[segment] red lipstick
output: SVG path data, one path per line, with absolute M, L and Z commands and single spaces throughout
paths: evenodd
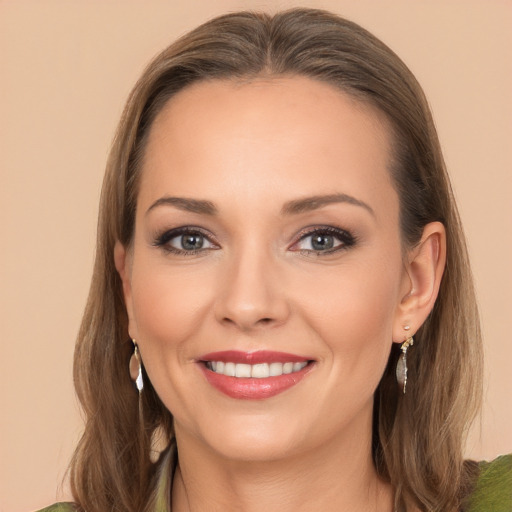
M 311 358 L 288 353 L 269 351 L 244 352 L 239 351 L 223 351 L 206 354 L 198 358 L 199 367 L 210 384 L 219 391 L 232 398 L 250 400 L 260 400 L 272 397 L 289 389 L 300 382 L 312 369 L 314 362 Z M 257 373 L 257 377 L 252 375 Z

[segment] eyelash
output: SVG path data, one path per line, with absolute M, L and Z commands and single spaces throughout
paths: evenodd
M 349 248 L 355 245 L 357 241 L 356 237 L 347 230 L 330 226 L 318 226 L 309 228 L 300 233 L 298 239 L 292 245 L 290 250 L 309 256 L 313 254 L 318 257 L 335 253 Z M 154 246 L 162 248 L 165 252 L 175 254 L 181 256 L 193 256 L 198 255 L 207 251 L 219 249 L 219 245 L 214 240 L 211 234 L 198 227 L 190 226 L 186 226 L 165 231 L 157 237 L 153 243 Z M 321 236 L 332 236 L 338 240 L 339 244 L 329 249 L 324 250 L 304 249 L 292 249 L 313 235 Z M 179 249 L 169 244 L 174 239 L 187 234 L 194 235 L 199 235 L 205 239 L 212 247 L 202 248 L 191 250 Z

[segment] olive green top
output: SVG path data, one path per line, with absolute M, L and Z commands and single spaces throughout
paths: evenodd
M 468 512 L 512 512 L 512 454 L 499 457 L 491 462 L 484 462 L 480 463 L 480 474 L 475 489 L 470 498 L 469 503 Z
M 499 457 L 493 461 L 480 463 L 480 474 L 475 489 L 468 502 L 467 512 L 512 512 L 512 454 Z M 170 493 L 172 474 L 175 455 L 173 449 L 167 453 L 162 465 L 163 470 L 159 476 L 158 491 L 154 512 L 169 512 L 168 497 Z M 42 510 L 39 512 L 71 512 L 75 510 L 72 503 L 58 503 Z

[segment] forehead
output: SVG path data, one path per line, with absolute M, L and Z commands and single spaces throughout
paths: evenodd
M 217 80 L 197 83 L 184 89 L 168 101 L 153 123 L 148 139 L 143 165 L 141 185 L 141 199 L 155 198 L 158 194 L 200 195 L 213 199 L 217 192 L 233 189 L 238 194 L 254 195 L 259 192 L 277 200 L 287 195 L 334 193 L 348 193 L 362 195 L 366 201 L 385 192 L 394 195 L 389 172 L 391 132 L 383 115 L 368 105 L 325 83 L 302 77 L 285 77 L 238 82 Z

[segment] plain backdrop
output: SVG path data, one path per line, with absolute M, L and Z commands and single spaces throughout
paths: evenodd
M 509 335 L 512 312 L 512 148 L 512 2 L 508 0 L 386 0 L 264 1 L 238 0 L 112 1 L 0 0 L 0 281 L 1 316 L 0 321 L 0 511 L 27 512 L 68 496 L 66 485 L 60 485 L 82 425 L 72 385 L 72 359 L 73 347 L 88 289 L 94 253 L 96 217 L 101 180 L 111 138 L 129 90 L 150 58 L 182 33 L 217 14 L 240 9 L 276 9 L 299 5 L 328 8 L 363 25 L 381 38 L 402 57 L 422 83 L 432 107 L 467 234 L 481 308 L 486 354 L 486 399 L 482 417 L 471 434 L 466 454 L 479 460 L 512 451 L 512 348 Z

